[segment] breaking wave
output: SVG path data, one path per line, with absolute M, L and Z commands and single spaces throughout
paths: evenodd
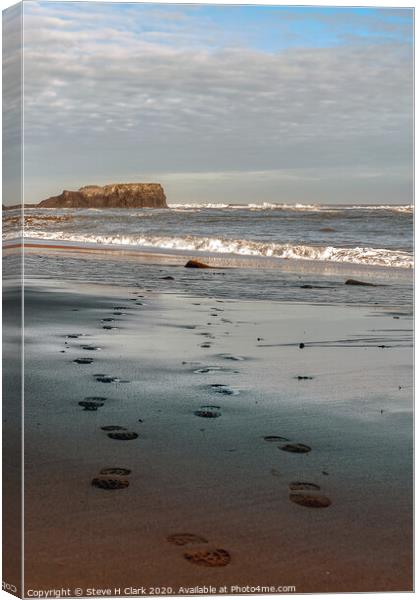
M 225 209 L 248 210 L 271 210 L 322 212 L 361 211 L 383 211 L 412 214 L 415 206 L 410 204 L 404 205 L 338 205 L 298 204 L 272 203 L 264 202 L 262 203 L 236 204 L 214 203 L 174 203 L 168 204 L 169 208 L 175 210 L 183 210 L 216 209 L 222 210 Z
M 182 237 L 162 236 L 71 234 L 63 231 L 53 232 L 47 232 L 25 229 L 25 238 L 96 244 L 101 245 L 132 246 L 138 248 L 154 248 L 163 250 L 190 251 L 212 253 L 220 253 L 247 256 L 274 257 L 276 258 L 326 261 L 380 266 L 413 268 L 413 257 L 410 253 L 400 250 L 366 247 L 342 248 L 344 247 L 301 245 L 259 242 L 250 240 L 209 237 L 186 236 Z

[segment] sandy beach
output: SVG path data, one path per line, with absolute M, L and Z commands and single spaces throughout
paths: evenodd
M 414 9 L 410 7 L 271 4 L 116 2 L 65 2 L 43 1 L 18 3 L 3 10 L 3 414 L 3 521 L 3 589 L 21 598 L 58 598 L 247 595 L 413 591 L 413 312 L 415 263 L 413 153 Z
M 25 284 L 25 590 L 45 590 L 57 588 L 118 588 L 128 596 L 140 588 L 170 588 L 169 593 L 193 593 L 196 586 L 215 586 L 218 593 L 238 593 L 246 586 L 294 586 L 295 592 L 380 591 L 412 590 L 411 486 L 412 420 L 412 323 L 409 311 L 370 306 L 325 305 L 199 297 L 170 292 L 171 281 L 162 281 L 162 291 L 147 291 L 147 284 L 127 287 L 37 279 Z M 103 489 L 91 484 L 94 478 L 124 480 L 122 489 Z M 97 410 L 85 410 L 79 402 L 97 402 Z M 217 568 L 203 565 L 210 552 Z M 126 432 L 139 434 L 133 439 L 116 439 Z M 118 469 L 117 475 L 109 477 L 109 469 Z

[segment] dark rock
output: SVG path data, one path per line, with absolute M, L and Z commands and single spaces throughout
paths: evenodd
M 147 207 L 154 208 L 167 208 L 165 193 L 161 185 L 156 183 L 123 183 L 101 186 L 91 185 L 83 187 L 76 191 L 70 191 L 64 190 L 60 195 L 51 197 L 38 203 L 38 207 L 45 208 L 141 208 Z
M 345 285 L 362 286 L 369 286 L 376 287 L 376 284 L 371 283 L 353 279 L 349 279 L 345 281 Z
M 306 346 L 305 345 L 304 343 L 299 343 L 299 348 L 302 349 Z
M 207 264 L 197 260 L 193 259 L 194 260 L 189 260 L 184 266 L 187 268 L 197 268 L 202 269 L 211 268 L 210 265 Z

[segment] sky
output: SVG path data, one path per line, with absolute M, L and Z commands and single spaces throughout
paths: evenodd
M 412 203 L 412 141 L 413 119 L 412 10 L 406 9 L 189 5 L 44 2 L 24 2 L 24 84 L 25 202 L 36 202 L 67 189 L 75 189 L 88 184 L 153 181 L 163 183 L 169 202 Z

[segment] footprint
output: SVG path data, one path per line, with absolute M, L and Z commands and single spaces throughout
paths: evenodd
M 291 482 L 289 485 L 289 489 L 292 491 L 314 491 L 314 490 L 318 491 L 321 489 L 319 485 L 312 483 L 306 482 L 302 482 L 294 481 L 296 482 Z
M 231 562 L 231 557 L 228 551 L 221 549 L 209 549 L 207 550 L 198 550 L 194 552 L 188 552 L 184 553 L 184 558 L 193 564 L 198 566 L 209 567 L 223 567 L 227 565 Z
M 102 349 L 100 347 L 96 347 L 92 345 L 85 345 L 87 346 L 82 346 L 83 351 L 84 350 L 93 351 L 98 351 Z
M 204 374 L 218 372 L 228 372 L 237 374 L 240 372 L 235 370 L 224 367 L 218 366 L 210 366 L 206 367 L 203 367 L 194 371 L 195 374 Z
M 126 310 L 129 308 L 126 306 L 114 306 L 113 309 L 115 311 Z
M 211 405 L 207 406 L 202 406 L 200 410 L 194 411 L 194 415 L 205 418 L 217 418 L 221 416 L 220 407 L 218 406 L 214 406 Z
M 308 453 L 311 451 L 311 447 L 308 446 L 304 444 L 298 443 L 289 443 L 282 446 L 279 446 L 279 450 L 280 449 L 287 452 L 294 453 L 302 453 L 300 454 Z
M 129 383 L 129 381 L 120 379 L 120 378 L 102 374 L 98 376 L 96 376 L 96 380 L 99 382 L 106 383 Z
M 89 335 L 87 334 L 77 333 L 75 334 L 68 334 L 64 337 L 71 339 L 77 339 L 81 337 L 89 337 Z
M 310 508 L 325 508 L 331 506 L 331 501 L 328 497 L 321 495 L 316 495 L 294 494 L 290 494 L 289 497 L 290 501 L 296 504 Z
M 137 438 L 138 438 L 138 434 L 134 432 L 126 431 L 114 431 L 116 432 L 111 432 L 106 435 L 112 439 L 124 441 L 133 440 Z
M 116 320 L 112 318 L 104 318 L 100 320 L 103 322 L 113 322 Z
M 331 505 L 331 500 L 327 497 L 318 493 L 321 489 L 320 485 L 310 482 L 294 481 L 289 484 L 289 489 L 291 493 L 289 495 L 289 500 L 298 505 L 310 508 L 325 508 Z
M 107 426 L 103 426 L 100 428 L 104 431 L 127 431 L 127 428 L 121 426 L 113 425 L 109 425 Z
M 104 325 L 102 328 L 106 330 L 113 330 L 118 329 L 118 327 L 109 325 Z
M 214 384 L 210 385 L 210 387 L 214 392 L 226 395 L 239 395 L 239 390 L 232 388 L 229 386 L 225 384 Z
M 131 470 L 130 469 L 122 468 L 111 467 L 109 468 L 105 468 L 101 469 L 100 474 L 103 475 L 113 475 L 126 476 L 130 474 Z
M 73 361 L 74 362 L 78 364 L 89 364 L 93 363 L 93 359 L 92 358 L 88 358 L 84 357 L 82 358 L 78 358 Z
M 263 439 L 268 442 L 274 443 L 276 442 L 289 441 L 289 439 L 281 436 L 273 435 L 267 435 L 269 436 L 264 436 L 264 438 Z
M 129 481 L 125 479 L 107 477 L 103 476 L 104 477 L 97 477 L 92 480 L 92 485 L 99 488 L 109 490 L 121 489 L 129 487 Z
M 104 404 L 103 402 L 82 400 L 78 404 L 81 406 L 87 411 L 96 411 L 98 408 L 103 406 Z
M 244 357 L 235 355 L 227 354 L 219 354 L 220 357 L 226 360 L 239 361 L 244 361 L 245 359 Z
M 185 545 L 192 544 L 208 543 L 208 540 L 204 537 L 189 533 L 178 533 L 170 535 L 166 538 L 168 542 L 176 545 L 181 546 Z
M 222 367 L 214 366 L 212 367 L 203 367 L 194 371 L 195 374 L 199 374 L 206 373 L 221 371 L 222 369 Z

